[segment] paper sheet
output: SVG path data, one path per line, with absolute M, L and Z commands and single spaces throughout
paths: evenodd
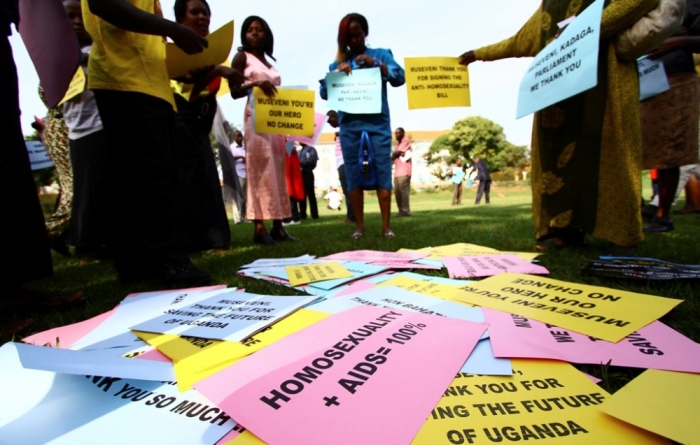
M 513 360 L 515 373 L 512 377 L 482 376 L 461 374 L 452 382 L 412 443 L 416 445 L 433 445 L 438 443 L 455 444 L 530 443 L 579 445 L 602 444 L 666 444 L 665 440 L 602 414 L 598 409 L 609 397 L 607 393 L 588 379 L 583 374 L 567 363 L 543 361 Z
M 516 358 L 551 359 L 583 364 L 596 364 L 627 367 L 659 369 L 673 371 L 700 373 L 700 345 L 658 321 L 652 323 L 631 334 L 618 343 L 613 343 L 593 338 L 523 317 L 484 308 L 485 319 L 491 324 L 489 330 L 496 356 Z
M 484 307 L 520 315 L 604 340 L 616 342 L 661 317 L 683 301 L 600 287 L 555 280 L 528 275 L 503 273 L 460 288 L 458 293 L 452 296 L 456 300 Z
M 193 71 L 199 70 L 207 67 L 219 65 L 226 61 L 232 49 L 234 36 L 234 22 L 231 21 L 207 36 L 208 46 L 203 52 L 192 55 L 188 55 L 173 43 L 166 44 L 166 62 L 169 78 L 177 78 L 188 74 Z
M 303 331 L 280 341 L 195 386 L 197 390 L 215 402 L 253 433 L 270 444 L 305 444 L 409 443 L 481 336 L 487 325 L 414 313 L 363 306 L 335 315 Z M 347 335 L 364 336 L 355 346 Z M 432 366 L 415 366 L 416 360 L 426 361 Z M 251 379 L 248 371 L 255 367 L 256 376 Z M 407 391 L 418 383 L 421 391 Z M 309 419 L 315 419 L 313 428 L 307 427 Z M 234 387 L 229 384 L 232 379 L 238 382 Z M 287 349 L 295 352 L 284 357 Z
M 700 375 L 679 373 L 654 370 L 648 370 L 619 390 L 599 408 L 602 412 L 628 423 L 684 444 L 696 444 L 700 435 L 700 423 L 697 416 L 700 411 Z

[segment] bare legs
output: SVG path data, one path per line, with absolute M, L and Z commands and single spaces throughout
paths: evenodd
M 644 231 L 652 233 L 659 232 L 664 232 L 674 230 L 673 222 L 669 219 L 670 215 L 670 209 L 674 200 L 679 181 L 680 169 L 678 167 L 667 169 L 658 169 L 658 180 L 659 190 L 658 194 L 659 200 L 659 204 L 655 216 L 651 220 L 649 224 L 644 227 Z
M 350 191 L 350 196 L 356 223 L 356 230 L 352 238 L 359 238 L 365 233 L 364 216 L 364 192 L 362 188 L 357 188 Z M 382 219 L 382 226 L 385 236 L 390 233 L 393 234 L 390 224 L 391 191 L 386 189 L 378 189 L 377 193 Z

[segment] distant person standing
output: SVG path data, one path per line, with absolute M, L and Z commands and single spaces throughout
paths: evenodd
M 457 159 L 456 163 L 451 167 L 451 171 L 447 174 L 451 177 L 451 181 L 453 184 L 453 196 L 451 205 L 461 205 L 462 194 L 463 188 L 463 181 L 465 176 L 465 172 L 462 163 L 462 159 Z
M 489 170 L 486 164 L 481 158 L 475 157 L 474 160 L 475 161 L 474 168 L 477 172 L 476 180 L 480 181 L 479 182 L 478 190 L 475 203 L 476 205 L 480 204 L 481 199 L 484 194 L 486 204 L 490 204 L 490 189 L 492 180 L 491 179 Z
M 235 223 L 247 222 L 246 216 L 247 206 L 247 196 L 246 187 L 247 183 L 246 168 L 246 155 L 245 148 L 243 144 L 243 133 L 237 129 L 234 134 L 234 142 L 231 146 L 231 151 L 234 161 L 235 170 L 238 180 L 238 186 L 236 190 L 237 198 L 235 201 L 239 211 L 240 220 Z
M 412 150 L 410 140 L 405 137 L 405 132 L 403 128 L 399 127 L 395 132 L 395 136 L 398 144 L 392 154 L 392 158 L 394 163 L 394 189 L 397 205 L 399 212 L 396 216 L 400 217 L 411 216 L 409 200 L 411 188 L 410 183 L 412 172 Z
M 299 154 L 304 191 L 306 196 L 305 200 L 300 202 L 300 215 L 301 219 L 307 219 L 307 199 L 309 204 L 311 217 L 314 219 L 319 219 L 316 195 L 315 194 L 315 177 L 313 171 L 316 167 L 318 162 L 318 153 L 314 147 L 301 143 L 302 148 Z

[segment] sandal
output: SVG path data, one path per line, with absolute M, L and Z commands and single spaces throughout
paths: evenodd
M 253 242 L 256 244 L 261 244 L 265 246 L 273 246 L 277 244 L 277 242 L 267 233 L 265 233 L 261 235 L 255 235 L 253 238 Z
M 674 225 L 672 220 L 668 219 L 655 217 L 651 219 L 649 223 L 643 227 L 643 231 L 647 233 L 659 233 L 666 232 L 674 230 Z
M 357 231 L 353 233 L 351 237 L 353 240 L 357 240 L 363 237 L 365 233 Z
M 395 238 L 396 236 L 394 232 L 390 229 L 388 230 L 390 231 L 385 232 L 384 235 L 385 238 Z
M 59 310 L 68 309 L 85 302 L 82 290 L 74 293 L 54 292 L 40 292 L 21 288 L 22 295 L 13 299 L 7 300 L 0 303 L 0 308 L 7 311 L 34 312 L 50 310 Z
M 274 240 L 279 242 L 280 241 L 292 242 L 299 241 L 299 239 L 294 237 L 289 234 L 286 230 L 282 229 L 283 230 L 275 231 L 271 231 L 270 233 L 270 237 Z
M 535 248 L 538 251 L 542 252 L 548 250 L 553 250 L 576 247 L 581 247 L 585 246 L 585 233 L 576 229 L 560 229 L 548 236 L 547 238 L 541 239 L 542 242 L 538 243 Z
M 34 319 L 16 319 L 0 318 L 0 338 L 9 337 L 13 337 L 22 332 L 30 328 L 34 325 Z

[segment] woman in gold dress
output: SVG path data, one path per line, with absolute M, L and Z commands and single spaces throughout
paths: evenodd
M 596 87 L 546 108 L 535 114 L 532 139 L 532 175 L 533 215 L 537 240 L 559 247 L 582 245 L 585 234 L 609 241 L 618 253 L 631 253 L 643 239 L 641 213 L 641 134 L 639 114 L 639 89 L 636 63 L 623 61 L 617 57 L 612 37 L 632 25 L 657 5 L 659 0 L 612 0 L 606 2 L 602 17 L 598 80 Z M 514 57 L 533 57 L 559 35 L 558 23 L 583 11 L 594 0 L 544 0 L 536 12 L 514 36 L 499 43 L 464 53 L 459 60 L 466 66 L 478 60 L 491 61 Z M 538 244 L 542 250 L 546 244 Z

